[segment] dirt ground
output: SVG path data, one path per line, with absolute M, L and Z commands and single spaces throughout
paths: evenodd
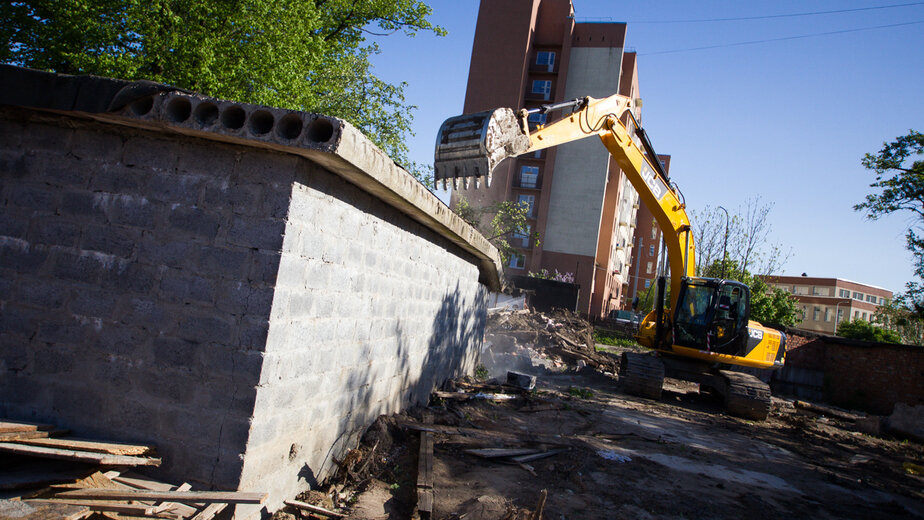
M 662 398 L 657 402 L 622 394 L 614 369 L 619 348 L 610 353 L 561 354 L 560 348 L 577 348 L 585 331 L 571 334 L 558 330 L 564 341 L 547 334 L 558 345 L 543 344 L 541 330 L 532 341 L 512 341 L 501 349 L 531 358 L 531 372 L 537 375 L 537 387 L 530 391 L 458 381 L 450 394 L 435 396 L 430 405 L 401 416 L 381 418 L 368 432 L 361 447 L 344 464 L 340 482 L 331 488 L 326 506 L 341 506 L 349 519 L 400 519 L 422 517 L 416 510 L 420 430 L 433 430 L 433 519 L 497 520 L 534 518 L 543 489 L 547 497 L 541 512 L 545 519 L 772 519 L 787 518 L 840 519 L 924 518 L 924 476 L 917 474 L 924 462 L 924 447 L 918 442 L 859 434 L 853 422 L 794 408 L 789 400 L 774 398 L 771 414 L 766 422 L 756 423 L 726 415 L 716 397 L 700 395 L 696 384 L 668 379 Z M 520 464 L 504 458 L 489 459 L 464 451 L 484 448 L 534 448 L 553 455 Z M 509 317 L 499 326 L 495 317 L 488 335 L 494 349 L 501 334 L 522 332 L 526 325 Z M 512 399 L 494 400 L 499 391 L 513 395 Z

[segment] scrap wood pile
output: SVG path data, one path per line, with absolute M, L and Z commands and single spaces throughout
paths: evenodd
M 158 466 L 161 462 L 151 446 L 70 438 L 64 436 L 67 432 L 52 425 L 0 420 L 0 491 L 4 492 L 0 504 L 0 518 L 37 519 L 55 518 L 80 519 L 159 518 L 204 520 L 212 518 L 233 504 L 261 504 L 265 498 L 265 493 L 193 491 L 188 483 L 176 486 L 147 478 L 125 469 L 144 466 Z
M 496 359 L 505 356 L 517 356 L 529 363 L 529 358 L 544 358 L 533 360 L 532 364 L 540 363 L 550 368 L 585 364 L 600 371 L 616 373 L 618 359 L 603 352 L 596 352 L 592 324 L 574 313 L 563 310 L 557 310 L 548 314 L 539 312 L 517 311 L 493 313 L 488 318 L 485 340 L 489 346 L 486 353 Z M 507 368 L 528 369 L 528 367 L 509 363 L 503 363 Z M 489 364 L 492 360 L 487 358 L 484 363 Z

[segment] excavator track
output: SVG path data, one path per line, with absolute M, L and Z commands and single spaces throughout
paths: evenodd
M 655 356 L 636 353 L 624 352 L 621 358 L 619 378 L 625 392 L 629 394 L 656 400 L 660 399 L 662 391 L 664 376 L 664 366 L 662 361 Z
M 726 383 L 724 395 L 726 410 L 732 415 L 748 419 L 761 421 L 765 420 L 769 414 L 771 403 L 771 392 L 768 385 L 756 377 L 745 373 L 726 370 L 722 370 L 718 372 Z

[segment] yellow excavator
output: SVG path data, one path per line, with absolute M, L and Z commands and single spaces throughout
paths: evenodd
M 782 368 L 785 354 L 785 334 L 749 319 L 750 307 L 750 288 L 738 281 L 695 277 L 695 249 L 692 231 L 682 198 L 665 173 L 646 134 L 637 121 L 634 100 L 619 94 L 603 99 L 586 98 L 517 111 L 507 108 L 454 117 L 444 121 L 437 138 L 434 168 L 436 180 L 462 187 L 489 185 L 494 168 L 505 159 L 597 135 L 652 213 L 664 235 L 670 272 L 670 303 L 665 305 L 665 277 L 659 278 L 656 308 L 644 318 L 637 335 L 638 343 L 653 350 L 652 354 L 624 353 L 621 358 L 619 379 L 626 393 L 656 399 L 660 399 L 664 376 L 696 382 L 722 396 L 729 414 L 764 421 L 770 410 L 770 387 L 756 375 L 761 370 Z M 536 113 L 546 114 L 562 110 L 563 115 L 550 124 L 530 129 L 529 116 Z

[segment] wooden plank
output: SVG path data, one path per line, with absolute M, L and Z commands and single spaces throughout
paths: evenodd
M 214 503 L 208 505 L 202 510 L 195 514 L 195 516 L 189 517 L 189 520 L 212 520 L 215 516 L 226 508 L 228 504 L 224 503 Z
M 531 516 L 530 515 L 530 520 L 541 520 L 542 518 L 543 512 L 547 498 L 547 490 L 543 489 L 540 494 L 540 498 L 539 499 L 535 510 Z
M 135 490 L 91 489 L 82 489 L 58 493 L 58 497 L 99 499 L 108 500 L 131 500 L 142 501 L 146 500 L 179 502 L 184 503 L 208 503 L 219 502 L 239 504 L 262 504 L 268 494 L 257 492 L 223 491 L 169 491 Z
M 420 447 L 418 461 L 418 474 L 417 487 L 432 488 L 433 482 L 432 472 L 433 464 L 433 434 L 429 432 L 421 432 L 420 441 Z
M 30 439 L 16 439 L 16 443 L 28 445 L 55 448 L 69 449 L 79 451 L 86 451 L 116 455 L 139 456 L 153 454 L 155 450 L 150 446 L 76 439 L 62 438 L 32 438 Z
M 167 501 L 163 502 L 156 507 L 155 512 L 159 513 L 170 509 L 174 509 L 176 506 L 180 506 L 181 504 Z M 191 490 L 192 486 L 188 483 L 183 483 L 174 490 L 175 491 L 182 492 Z
M 83 465 L 64 463 L 58 461 L 42 460 L 24 460 L 18 465 L 4 465 L 0 472 L 0 490 L 32 489 L 70 482 L 85 477 L 94 470 Z
M 31 504 L 18 500 L 10 500 L 0 499 L 0 518 L 6 519 L 27 520 L 79 520 L 89 515 L 91 511 L 88 507 L 63 504 Z
M 94 511 L 102 511 L 122 513 L 139 516 L 155 516 L 154 507 L 149 505 L 132 504 L 94 500 L 67 499 L 47 498 L 40 499 L 27 499 L 22 501 L 31 504 L 58 504 L 84 506 Z
M 519 456 L 510 457 L 512 460 L 519 463 L 523 463 L 541 459 L 543 458 L 550 457 L 563 452 L 570 451 L 567 449 L 558 449 L 556 450 L 551 450 L 534 454 L 530 454 Z
M 434 492 L 432 488 L 424 489 L 418 489 L 418 511 L 427 515 L 427 518 L 432 513 L 434 500 Z
M 125 466 L 144 466 L 148 465 L 159 466 L 161 461 L 157 458 L 152 458 L 105 454 L 64 449 L 22 445 L 3 441 L 0 445 L 0 451 L 4 452 L 41 457 L 91 463 L 102 465 Z
M 346 515 L 328 510 L 324 508 L 303 502 L 292 500 L 285 500 L 284 503 L 292 507 L 313 513 L 335 518 L 345 518 Z
M 55 428 L 53 425 L 16 421 L 5 419 L 0 422 L 0 433 L 24 432 L 46 430 L 52 430 Z
M 58 436 L 67 434 L 69 430 L 37 430 L 33 431 L 12 432 L 4 433 L 0 433 L 0 441 L 10 441 L 26 439 L 47 438 L 53 436 Z
M 138 489 L 158 491 L 164 491 L 179 490 L 179 488 L 174 489 L 174 485 L 149 479 L 137 474 L 127 472 L 127 473 L 112 475 L 112 480 L 120 484 L 131 488 Z M 197 514 L 197 508 L 205 504 L 189 505 L 172 502 L 173 506 L 170 510 L 180 516 L 186 518 L 191 516 Z M 189 484 L 185 484 L 179 487 L 183 487 Z M 217 513 L 222 509 L 218 509 Z M 189 489 L 183 489 L 184 491 Z

